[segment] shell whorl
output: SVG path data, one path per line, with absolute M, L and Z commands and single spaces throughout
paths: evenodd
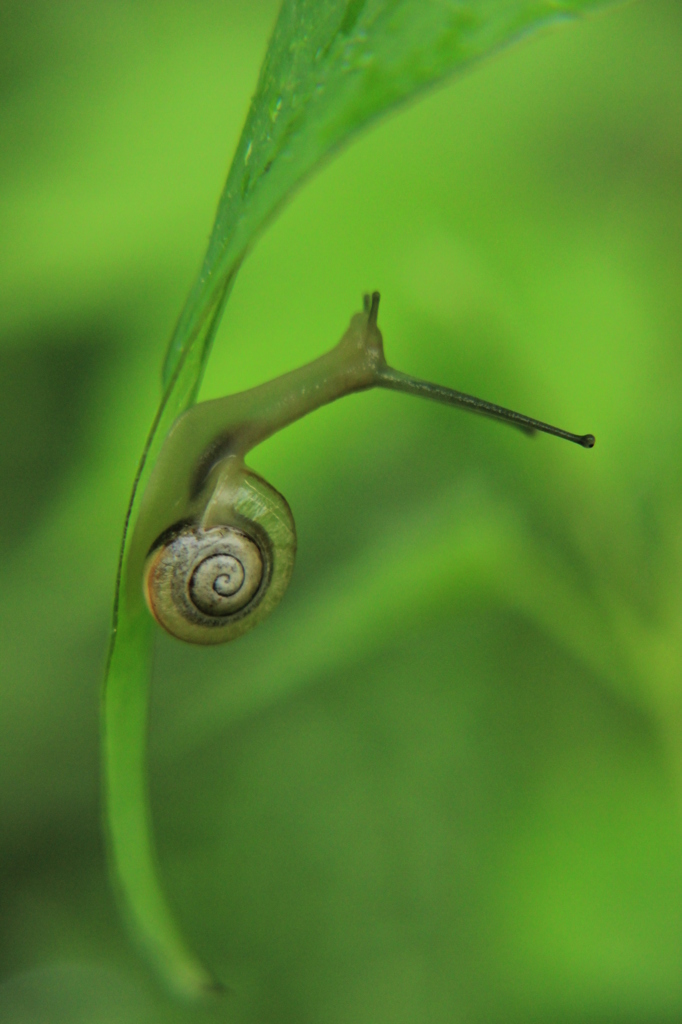
M 256 474 L 249 473 L 231 510 L 236 525 L 184 525 L 154 546 L 147 557 L 144 574 L 144 591 L 148 607 L 159 624 L 177 639 L 200 644 L 217 644 L 236 638 L 262 620 L 281 599 L 291 577 L 296 547 L 295 528 L 289 507 L 284 498 Z
M 145 587 L 148 603 L 154 616 L 167 631 L 178 638 L 193 640 L 201 636 L 200 642 L 221 642 L 221 632 L 235 624 L 257 598 L 262 584 L 267 582 L 267 561 L 258 545 L 242 531 L 231 527 L 216 527 L 209 529 L 195 527 L 185 529 L 150 555 L 145 576 Z M 215 640 L 204 639 L 205 630 L 207 638 L 215 631 Z

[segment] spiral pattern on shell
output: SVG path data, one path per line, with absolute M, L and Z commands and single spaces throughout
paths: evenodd
M 148 604 L 155 618 L 169 632 L 180 639 L 203 643 L 218 643 L 229 638 L 225 632 L 235 633 L 235 626 L 256 604 L 267 586 L 270 560 L 262 540 L 260 544 L 241 530 L 231 526 L 220 526 L 207 529 L 196 527 L 183 529 L 167 543 L 160 546 L 149 555 L 145 575 L 145 590 Z

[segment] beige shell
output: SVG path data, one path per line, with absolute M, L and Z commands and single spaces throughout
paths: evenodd
M 230 510 L 231 524 L 208 526 L 184 526 L 150 551 L 145 565 L 144 592 L 149 609 L 159 624 L 175 638 L 201 644 L 215 644 L 234 639 L 261 621 L 280 601 L 292 575 L 296 546 L 295 526 L 289 506 L 283 496 L 258 476 L 249 471 L 243 480 Z

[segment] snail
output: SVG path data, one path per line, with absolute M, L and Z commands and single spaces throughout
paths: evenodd
M 364 296 L 363 311 L 353 316 L 345 334 L 332 350 L 309 364 L 250 390 L 193 406 L 175 421 L 165 440 L 144 495 L 131 549 L 132 580 L 142 578 L 146 604 L 157 622 L 174 637 L 193 643 L 214 644 L 234 639 L 264 619 L 280 601 L 292 576 L 296 547 L 296 533 L 292 513 L 284 497 L 243 462 L 248 452 L 266 438 L 308 413 L 347 394 L 378 386 L 413 394 L 504 420 L 530 432 L 543 431 L 591 448 L 595 442 L 594 435 L 576 435 L 477 398 L 397 372 L 386 364 L 381 333 L 377 324 L 379 292 Z

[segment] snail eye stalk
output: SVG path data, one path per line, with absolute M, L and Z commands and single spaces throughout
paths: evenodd
M 375 382 L 377 386 L 430 399 L 445 404 L 458 407 L 509 423 L 530 434 L 540 431 L 573 442 L 585 448 L 592 448 L 595 444 L 595 436 L 591 434 L 579 435 L 479 398 L 447 387 L 422 380 L 389 367 L 384 361 L 377 370 Z M 363 298 L 363 308 L 367 318 L 368 327 L 376 329 L 380 294 L 375 291 L 371 295 L 365 294 Z
M 578 444 L 585 448 L 592 448 L 595 444 L 595 436 L 591 434 L 580 435 L 543 422 L 506 408 L 444 386 L 418 379 L 387 366 L 379 372 L 378 386 L 430 399 L 445 404 L 462 408 L 512 424 L 529 433 L 540 431 Z

